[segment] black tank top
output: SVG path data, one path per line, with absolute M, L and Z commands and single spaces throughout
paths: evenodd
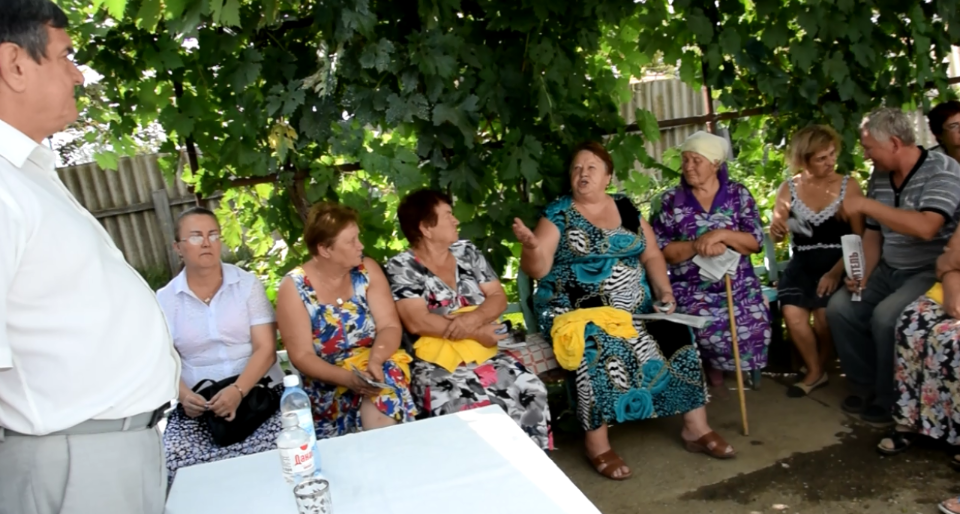
M 808 207 L 798 197 L 793 179 L 787 179 L 791 195 L 791 206 L 790 217 L 805 221 L 812 227 L 812 236 L 807 236 L 791 232 L 791 244 L 794 252 L 821 249 L 841 249 L 841 236 L 853 233 L 849 223 L 840 219 L 837 215 L 845 195 L 848 179 L 844 178 L 838 197 L 830 204 L 819 212 L 815 212 Z

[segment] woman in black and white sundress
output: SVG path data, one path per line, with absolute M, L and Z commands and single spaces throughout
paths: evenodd
M 841 247 L 841 237 L 850 233 L 863 234 L 863 217 L 847 220 L 841 219 L 838 214 L 845 195 L 863 195 L 855 179 L 836 173 L 836 159 L 841 147 L 841 140 L 832 127 L 813 125 L 799 131 L 792 140 L 789 155 L 791 168 L 797 174 L 780 185 L 769 234 L 775 242 L 781 241 L 790 233 L 793 256 L 778 283 L 778 297 L 790 336 L 806 364 L 806 376 L 788 389 L 788 397 L 802 397 L 828 383 L 828 376 L 824 368 L 833 345 L 826 317 L 826 306 L 831 296 L 843 282 L 845 272 Z M 814 321 L 810 324 L 811 313 Z
M 412 387 L 421 412 L 436 416 L 489 405 L 498 405 L 517 422 L 535 444 L 544 449 L 552 448 L 546 388 L 539 378 L 511 356 L 496 350 L 497 342 L 504 337 L 494 332 L 501 326 L 494 323 L 506 309 L 507 299 L 498 277 L 482 254 L 471 242 L 459 240 L 458 221 L 453 215 L 451 199 L 445 194 L 429 190 L 422 190 L 405 197 L 398 208 L 398 218 L 411 249 L 392 258 L 385 267 L 402 322 L 409 335 L 437 337 L 452 340 L 473 339 L 494 355 L 483 362 L 453 363 L 451 371 L 441 365 L 423 360 L 419 354 L 411 365 Z
M 282 393 L 282 372 L 276 362 L 276 334 L 275 315 L 262 284 L 256 276 L 235 266 L 221 262 L 220 227 L 214 214 L 207 209 L 195 208 L 184 212 L 177 220 L 175 248 L 184 261 L 185 269 L 158 293 L 158 299 L 167 319 L 173 340 L 182 362 L 179 403 L 168 419 L 163 435 L 168 473 L 168 486 L 172 484 L 178 468 L 276 449 L 276 438 L 281 428 L 279 410 L 242 442 L 223 447 L 217 445 L 201 416 L 206 412 L 231 419 L 244 396 L 265 376 L 270 376 L 270 385 L 278 394 Z M 239 374 L 234 384 L 221 390 L 209 403 L 191 389 L 203 379 L 219 381 Z

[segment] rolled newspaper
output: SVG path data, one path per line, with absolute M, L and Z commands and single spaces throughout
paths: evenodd
M 865 263 L 863 255 L 863 248 L 861 236 L 855 234 L 843 235 L 841 241 L 842 250 L 846 274 L 852 279 L 858 281 L 858 291 L 851 295 L 851 301 L 861 301 L 861 296 L 859 290 L 860 285 L 859 282 L 863 280 Z

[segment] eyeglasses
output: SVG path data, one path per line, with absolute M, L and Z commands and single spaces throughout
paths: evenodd
M 960 132 L 960 122 L 956 122 L 948 124 L 944 127 L 944 131 L 947 132 Z
M 220 234 L 213 233 L 206 236 L 200 235 L 192 235 L 177 242 L 187 242 L 194 246 L 198 246 L 202 245 L 205 239 L 212 244 L 218 242 L 220 239 Z

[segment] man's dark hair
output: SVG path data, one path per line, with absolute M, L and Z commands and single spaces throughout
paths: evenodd
M 38 63 L 46 56 L 46 49 L 48 41 L 46 26 L 60 29 L 67 28 L 68 20 L 64 11 L 50 0 L 0 0 L 4 4 L 0 12 L 0 43 L 12 43 L 26 50 L 31 57 Z

